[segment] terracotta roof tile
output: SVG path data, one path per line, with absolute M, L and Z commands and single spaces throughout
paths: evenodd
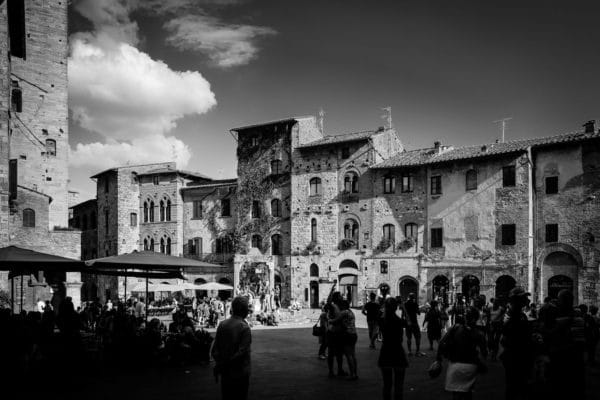
M 600 132 L 587 133 L 581 132 L 575 132 L 547 137 L 518 140 L 504 143 L 495 143 L 479 145 L 458 147 L 445 149 L 440 153 L 436 153 L 435 148 L 429 148 L 407 151 L 397 155 L 374 166 L 373 168 L 377 169 L 405 167 L 434 164 L 465 159 L 481 158 L 496 155 L 520 152 L 526 151 L 528 147 L 540 147 L 564 143 L 571 143 L 594 139 L 600 139 Z

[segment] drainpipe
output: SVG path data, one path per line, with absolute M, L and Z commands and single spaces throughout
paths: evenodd
M 535 187 L 534 176 L 532 150 L 531 146 L 527 147 L 528 167 L 528 259 L 527 257 L 528 265 L 528 292 L 532 293 L 532 300 L 537 298 L 539 294 L 535 293 L 534 271 L 534 247 L 535 243 L 534 238 L 535 234 L 534 225 L 534 185 Z

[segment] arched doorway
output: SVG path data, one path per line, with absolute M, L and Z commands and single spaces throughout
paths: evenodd
M 511 289 L 512 289 L 516 286 L 516 282 L 514 278 L 508 275 L 502 275 L 496 280 L 495 291 L 495 299 L 508 300 L 508 295 Z
M 552 298 L 557 298 L 560 291 L 564 289 L 569 290 L 572 294 L 574 291 L 574 284 L 573 279 L 567 276 L 563 275 L 555 275 L 548 280 L 548 296 Z
M 441 300 L 446 306 L 449 301 L 449 292 L 450 284 L 449 280 L 446 276 L 442 275 L 437 275 L 432 281 L 432 298 L 439 301 Z
M 202 299 L 208 295 L 206 290 L 196 290 L 195 293 L 197 299 Z M 194 284 L 196 285 L 200 285 L 206 283 L 206 280 L 202 278 L 198 278 L 194 280 Z
M 353 260 L 345 260 L 340 263 L 339 270 L 340 270 L 339 281 L 339 290 L 343 297 L 349 302 L 352 307 L 358 307 L 358 266 Z
M 414 293 L 418 300 L 418 282 L 415 278 L 406 276 L 400 279 L 399 282 L 399 292 L 398 292 L 404 302 L 408 298 L 409 294 Z
M 471 299 L 479 295 L 480 289 L 480 282 L 478 278 L 472 275 L 466 275 L 462 280 L 462 293 L 468 305 Z
M 222 300 L 228 300 L 231 295 L 231 290 L 220 290 L 218 293 L 219 298 Z M 219 279 L 218 283 L 229 285 L 231 285 L 231 283 L 229 279 L 227 278 L 223 278 Z
M 319 285 L 318 281 L 314 280 L 313 279 L 310 283 L 310 304 L 311 308 L 319 308 Z
M 560 290 L 565 289 L 570 290 L 576 300 L 578 299 L 578 262 L 572 254 L 565 251 L 554 251 L 547 255 L 543 261 L 542 270 L 542 282 L 546 282 L 544 295 L 555 298 Z

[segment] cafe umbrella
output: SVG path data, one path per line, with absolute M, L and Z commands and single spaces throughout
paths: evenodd
M 219 265 L 209 263 L 188 258 L 173 256 L 151 251 L 138 251 L 134 250 L 133 252 L 86 261 L 88 268 L 85 272 L 107 275 L 130 276 L 144 277 L 146 280 L 145 301 L 146 311 L 148 307 L 149 278 L 155 278 L 164 279 L 173 278 L 184 279 L 182 271 L 188 268 L 219 267 Z
M 14 276 L 20 276 L 20 309 L 23 310 L 23 276 L 40 272 L 38 271 L 51 272 L 73 272 L 82 271 L 85 265 L 82 261 L 63 257 L 23 248 L 15 246 L 0 248 L 0 270 L 5 271 L 9 271 L 9 277 L 11 280 L 11 308 L 14 312 Z

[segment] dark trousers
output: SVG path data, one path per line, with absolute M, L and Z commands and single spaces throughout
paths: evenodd
M 505 369 L 505 396 L 506 400 L 524 400 L 529 398 L 528 395 L 529 388 L 527 383 L 530 375 L 530 368 L 528 368 L 529 364 L 524 360 L 517 360 L 508 362 L 503 360 L 503 364 Z
M 249 375 L 241 376 L 236 376 L 234 377 L 225 375 L 221 375 L 221 386 L 222 400 L 246 400 L 248 396 L 249 380 Z
M 396 367 L 395 368 L 387 367 L 386 368 L 382 367 L 381 369 L 383 377 L 383 400 L 392 400 L 392 386 L 394 389 L 394 400 L 403 400 L 403 389 L 405 374 L 405 369 Z
M 343 355 L 343 346 L 341 334 L 328 331 L 327 336 L 328 360 L 328 366 L 330 373 L 333 373 L 334 359 L 337 361 L 338 373 L 342 371 Z

